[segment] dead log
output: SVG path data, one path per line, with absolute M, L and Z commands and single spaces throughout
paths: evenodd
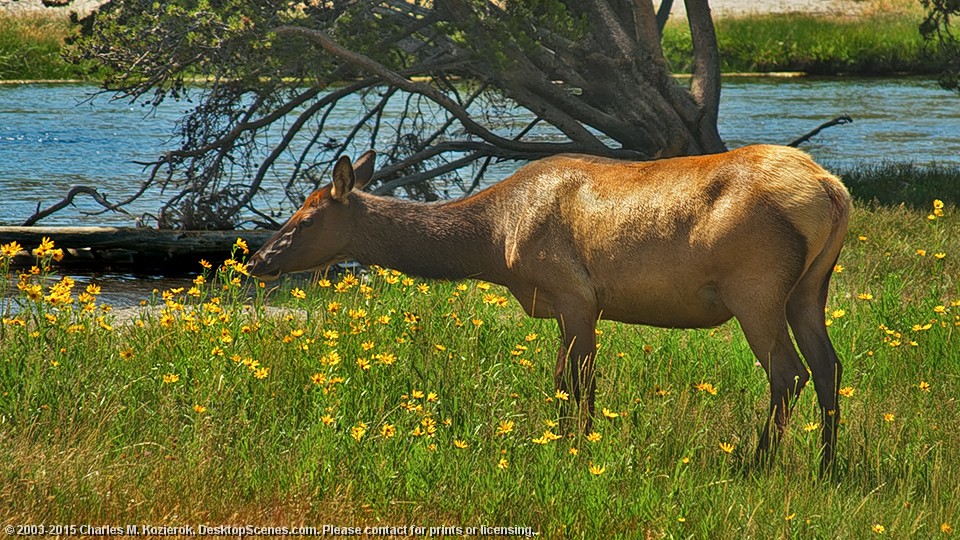
M 232 247 L 238 238 L 243 238 L 251 251 L 258 249 L 272 235 L 274 231 L 201 231 L 163 230 L 147 228 L 89 227 L 36 227 L 6 226 L 0 228 L 0 245 L 16 241 L 27 251 L 39 245 L 44 237 L 52 239 L 56 247 L 64 249 L 64 259 L 57 265 L 64 267 L 81 267 L 99 269 L 117 269 L 138 272 L 187 273 L 199 270 L 197 263 L 200 259 L 206 259 L 215 264 L 230 256 Z M 23 256 L 15 259 L 15 264 L 32 264 L 32 256 Z

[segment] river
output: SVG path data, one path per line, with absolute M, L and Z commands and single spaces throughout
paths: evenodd
M 841 170 L 863 164 L 896 160 L 960 165 L 960 111 L 958 98 L 940 89 L 933 80 L 910 78 L 890 79 L 730 78 L 724 81 L 719 122 L 720 133 L 731 148 L 758 142 L 784 144 L 835 116 L 847 113 L 855 122 L 826 130 L 803 148 L 830 169 Z M 0 225 L 18 224 L 34 213 L 38 205 L 45 207 L 57 201 L 73 184 L 93 185 L 115 201 L 134 191 L 146 175 L 138 162 L 149 161 L 177 144 L 171 137 L 175 123 L 188 104 L 169 101 L 156 110 L 102 96 L 91 101 L 86 98 L 96 89 L 89 85 L 31 84 L 0 86 Z M 131 218 L 118 214 L 85 217 L 80 211 L 100 208 L 81 195 L 77 205 L 40 222 L 44 225 L 133 225 Z M 155 211 L 162 195 L 153 190 L 130 208 L 135 213 Z M 350 114 L 334 117 L 327 123 L 334 134 L 349 129 Z M 489 181 L 499 180 L 519 166 L 506 161 L 491 171 Z

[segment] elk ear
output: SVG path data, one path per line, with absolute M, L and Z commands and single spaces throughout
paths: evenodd
M 335 165 L 333 173 L 333 179 L 331 189 L 331 195 L 336 201 L 345 202 L 348 194 L 354 187 L 356 180 L 354 169 L 349 158 L 345 155 L 340 157 Z
M 376 152 L 373 150 L 369 150 L 359 157 L 353 165 L 356 180 L 355 189 L 363 189 L 369 182 L 372 178 L 374 172 L 376 157 Z

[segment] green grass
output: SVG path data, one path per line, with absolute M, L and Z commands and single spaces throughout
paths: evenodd
M 930 203 L 930 193 L 936 193 L 939 199 L 956 205 L 960 203 L 960 168 L 940 165 L 920 166 L 909 163 L 889 163 L 872 166 L 859 167 L 841 174 L 843 181 L 855 198 L 863 202 L 890 206 L 902 203 L 914 208 L 928 208 Z
M 258 288 L 232 268 L 206 274 L 206 284 L 159 292 L 145 302 L 158 308 L 126 324 L 82 290 L 50 290 L 56 279 L 42 274 L 9 281 L 0 309 L 0 499 L 6 523 L 306 526 L 523 526 L 549 537 L 752 538 L 865 538 L 879 525 L 892 538 L 939 538 L 942 526 L 960 527 L 960 432 L 958 338 L 960 316 L 960 214 L 952 203 L 933 221 L 930 200 L 924 208 L 857 206 L 829 299 L 830 332 L 845 366 L 842 427 L 836 480 L 819 479 L 815 399 L 812 388 L 802 393 L 781 449 L 767 470 L 753 468 L 753 451 L 768 403 L 767 385 L 734 321 L 712 330 L 674 331 L 604 322 L 600 326 L 598 406 L 618 415 L 597 419 L 598 442 L 578 433 L 538 445 L 545 432 L 560 433 L 551 375 L 559 338 L 554 323 L 527 318 L 506 291 L 476 283 L 415 282 L 386 272 L 335 284 L 290 281 L 276 289 Z M 264 305 L 280 303 L 288 312 L 267 311 Z M 718 392 L 696 390 L 699 383 L 710 383 Z
M 65 17 L 41 15 L 0 15 L 0 80 L 44 80 L 81 79 L 87 77 L 83 68 L 67 62 L 59 55 L 65 39 L 76 31 L 74 25 Z
M 894 15 L 876 15 L 854 18 L 844 18 L 798 14 L 761 15 L 716 19 L 715 24 L 723 72 L 759 72 L 800 71 L 816 75 L 854 74 L 859 75 L 884 75 L 901 73 L 932 74 L 942 72 L 943 62 L 934 51 L 929 50 L 919 33 L 920 18 L 899 13 Z M 674 71 L 680 73 L 690 73 L 691 49 L 689 30 L 682 21 L 672 21 L 665 30 L 663 40 L 664 52 Z

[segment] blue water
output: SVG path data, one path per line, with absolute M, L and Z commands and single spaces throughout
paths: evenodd
M 0 86 L 0 225 L 18 225 L 37 210 L 58 201 L 71 186 L 81 184 L 96 187 L 113 202 L 133 193 L 147 176 L 139 162 L 154 160 L 165 150 L 175 149 L 177 141 L 170 139 L 176 122 L 190 104 L 167 101 L 156 111 L 123 101 L 111 101 L 107 95 L 88 100 L 95 86 L 34 84 Z M 960 165 L 960 98 L 939 89 L 934 81 L 913 78 L 893 79 L 800 79 L 729 79 L 724 82 L 719 124 L 721 134 L 730 148 L 760 142 L 784 144 L 834 116 L 846 114 L 855 118 L 853 124 L 828 129 L 803 148 L 828 167 L 839 170 L 863 163 L 910 161 L 921 164 L 938 163 Z M 42 221 L 40 225 L 134 225 L 134 219 L 117 213 L 86 217 L 81 211 L 99 210 L 99 206 L 80 195 L 75 206 Z M 156 211 L 164 195 L 153 189 L 128 209 L 134 214 Z M 347 130 L 352 119 L 347 102 L 346 112 L 327 123 L 335 133 Z M 508 161 L 491 169 L 488 181 L 500 180 L 520 165 Z M 552 132 L 531 133 L 549 140 Z

